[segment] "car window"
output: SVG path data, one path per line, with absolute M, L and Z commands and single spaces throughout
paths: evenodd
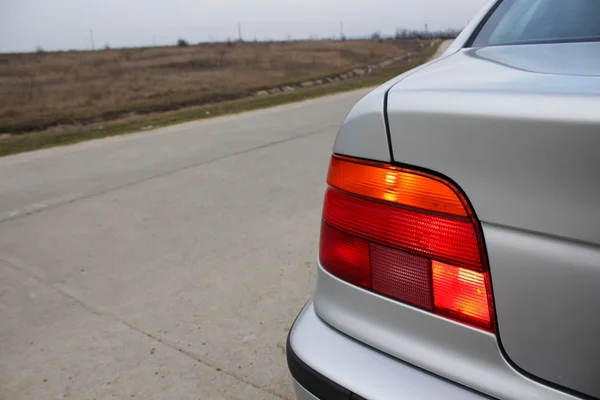
M 472 42 L 473 47 L 515 44 L 547 43 L 558 42 L 595 41 L 600 40 L 600 0 L 504 0 L 497 7 Z

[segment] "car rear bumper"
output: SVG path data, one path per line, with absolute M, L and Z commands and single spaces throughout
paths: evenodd
M 302 311 L 293 326 L 288 337 L 287 348 L 288 365 L 295 382 L 296 393 L 299 400 L 325 399 L 329 400 L 392 399 L 422 400 L 445 399 L 488 399 L 490 398 L 436 376 L 382 353 L 352 339 L 329 326 L 316 315 L 312 302 L 309 302 Z
M 294 381 L 294 387 L 296 394 L 296 399 L 299 400 L 319 400 L 319 399 L 301 385 L 295 380 Z

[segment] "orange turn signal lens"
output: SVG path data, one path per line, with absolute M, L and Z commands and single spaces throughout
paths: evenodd
M 436 311 L 461 320 L 470 322 L 474 324 L 488 329 L 492 328 L 491 324 L 490 307 L 488 295 L 488 291 L 486 287 L 486 279 L 484 273 L 458 267 L 435 261 L 432 261 L 432 275 L 434 306 Z
M 374 199 L 386 201 L 426 210 L 460 216 L 469 216 L 460 195 L 437 177 L 411 170 L 407 170 L 386 164 L 365 161 L 334 155 L 331 160 L 328 177 L 328 184 L 340 190 Z

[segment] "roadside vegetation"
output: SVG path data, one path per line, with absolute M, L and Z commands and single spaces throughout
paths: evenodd
M 278 84 L 305 80 L 386 60 L 407 52 L 416 52 L 419 47 L 419 40 L 355 40 L 337 41 L 257 42 L 230 42 L 190 46 L 184 39 L 179 39 L 176 46 L 165 47 L 66 52 L 45 52 L 39 49 L 36 53 L 0 55 L 0 133 L 20 133 L 39 130 L 58 125 L 102 121 L 123 117 L 129 114 L 171 110 L 191 105 L 198 105 L 233 99 L 260 89 Z
M 274 106 L 330 94 L 377 85 L 428 60 L 435 52 L 440 41 L 412 39 L 372 39 L 367 40 L 319 41 L 267 43 L 225 43 L 199 46 L 181 45 L 177 47 L 76 52 L 0 55 L 0 145 L 0 156 L 98 138 L 151 129 L 176 123 Z M 328 81 L 318 78 L 365 66 L 369 72 L 346 80 Z M 403 56 L 402 60 L 371 71 L 367 65 Z M 296 85 L 294 91 L 257 94 L 285 85 Z M 297 84 L 309 80 L 323 82 L 313 87 L 303 88 Z

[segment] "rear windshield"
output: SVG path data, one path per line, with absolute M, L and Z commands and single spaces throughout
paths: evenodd
M 550 43 L 590 41 L 600 41 L 600 0 L 503 0 L 497 7 L 485 23 L 473 41 L 471 46 L 476 47 L 515 44 Z

